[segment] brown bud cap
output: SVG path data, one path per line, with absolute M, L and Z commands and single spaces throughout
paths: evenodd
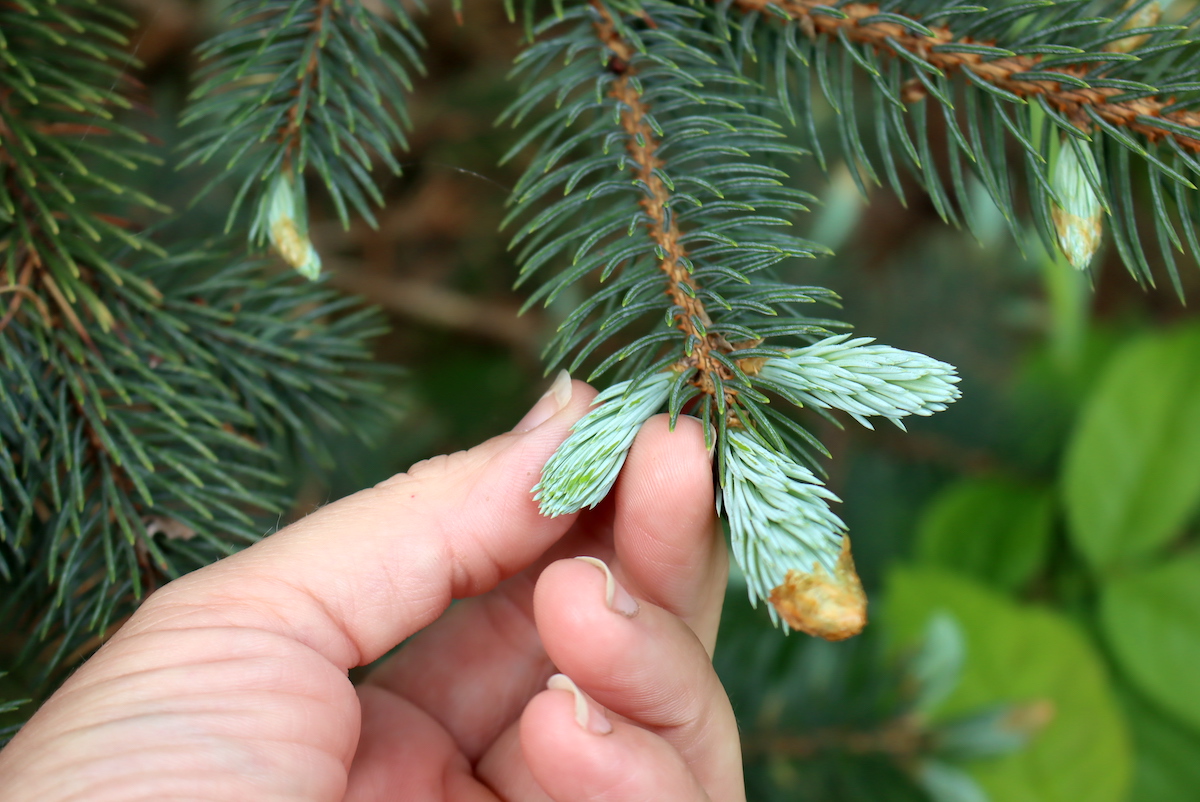
M 772 590 L 769 600 L 779 614 L 793 629 L 831 641 L 840 641 L 860 634 L 867 622 L 867 600 L 852 560 L 849 537 L 844 537 L 841 552 L 832 578 L 821 565 L 814 563 L 812 573 L 789 569 L 783 583 Z

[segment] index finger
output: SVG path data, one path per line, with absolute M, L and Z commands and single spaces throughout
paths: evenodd
M 612 496 L 600 509 L 584 512 L 571 531 L 540 562 L 580 555 L 598 557 L 610 563 L 637 595 L 682 616 L 712 654 L 727 569 L 723 542 L 715 520 L 710 460 L 704 449 L 702 424 L 694 418 L 681 418 L 675 432 L 669 432 L 666 416 L 655 416 L 639 432 Z M 434 625 L 426 629 L 370 675 L 369 683 L 404 697 L 441 723 L 473 759 L 518 717 L 528 700 L 542 688 L 553 667 L 543 648 L 533 620 L 532 593 L 539 569 L 536 564 L 529 573 L 516 577 L 485 596 L 457 606 Z
M 195 626 L 214 619 L 224 626 L 249 627 L 280 634 L 311 647 L 342 670 L 369 663 L 439 616 L 453 599 L 481 594 L 530 564 L 567 530 L 573 518 L 542 518 L 530 492 L 544 464 L 591 402 L 595 392 L 582 382 L 573 382 L 568 400 L 547 396 L 540 404 L 551 404 L 553 414 L 532 430 L 501 435 L 471 450 L 421 463 L 407 472 L 326 507 L 240 553 L 169 584 L 152 597 L 120 634 L 124 638 L 169 619 L 172 626 Z

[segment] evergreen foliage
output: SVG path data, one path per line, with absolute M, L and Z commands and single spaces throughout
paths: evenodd
M 0 4 L 0 249 L 4 266 L 0 334 L 0 630 L 27 634 L 12 670 L 30 696 L 41 695 L 154 587 L 258 539 L 288 503 L 286 483 L 294 459 L 328 460 L 323 442 L 330 432 L 367 431 L 386 406 L 366 341 L 381 331 L 378 315 L 322 288 L 277 273 L 216 240 L 204 245 L 168 242 L 146 225 L 147 214 L 167 210 L 128 186 L 132 171 L 162 164 L 128 115 L 136 92 L 125 47 L 128 20 L 104 2 L 67 1 Z
M 1199 172 L 1196 103 L 1198 61 L 1191 36 L 1199 15 L 1193 11 L 1175 24 L 1159 24 L 1158 0 L 1004 3 L 987 6 L 933 2 L 844 3 L 835 8 L 794 0 L 750 0 L 737 7 L 754 10 L 739 22 L 726 22 L 743 58 L 756 62 L 802 130 L 814 131 L 809 73 L 837 114 L 840 145 L 859 187 L 881 181 L 862 139 L 873 130 L 884 175 L 902 197 L 898 164 L 918 176 L 944 220 L 976 226 L 979 218 L 964 184 L 965 166 L 973 170 L 1015 233 L 1018 208 L 1014 174 L 1022 167 L 1027 211 L 1049 251 L 1055 249 L 1053 209 L 1074 203 L 1049 170 L 1063 149 L 1090 151 L 1095 161 L 1078 157 L 1086 185 L 1097 193 L 1106 211 L 1114 245 L 1137 280 L 1153 285 L 1155 280 L 1135 223 L 1134 206 L 1143 195 L 1133 187 L 1144 180 L 1153 203 L 1156 246 L 1176 291 L 1182 293 L 1173 252 L 1188 248 L 1197 259 L 1195 185 L 1189 177 Z M 928 117 L 941 115 L 953 146 L 948 155 L 949 188 L 928 140 Z M 853 77 L 860 70 L 871 79 L 870 114 L 860 118 L 856 110 Z M 810 135 L 809 144 L 821 159 L 821 143 Z M 791 101 L 792 75 L 799 87 Z
M 231 171 L 241 179 L 227 218 L 226 231 L 243 221 L 243 203 L 251 208 L 253 244 L 262 245 L 268 236 L 281 251 L 274 227 L 280 213 L 270 210 L 280 175 L 295 184 L 297 236 L 307 239 L 303 183 L 295 180 L 310 166 L 325 184 L 343 225 L 349 226 L 350 211 L 375 225 L 372 206 L 384 202 L 371 172 L 376 158 L 395 174 L 401 172 L 395 151 L 408 147 L 403 129 L 409 124 L 405 93 L 411 89 L 411 72 L 425 72 L 418 51 L 422 39 L 400 1 L 386 0 L 387 20 L 355 0 L 235 0 L 224 13 L 227 30 L 211 38 L 197 54 L 204 60 L 182 122 L 199 129 L 182 147 L 187 154 L 180 166 L 220 159 L 223 164 L 212 183 L 223 181 Z M 288 258 L 297 267 L 305 262 Z
M 749 429 L 769 447 L 767 461 L 795 480 L 793 457 L 814 461 L 825 449 L 808 430 L 770 405 L 769 390 L 798 405 L 832 406 L 818 385 L 840 382 L 844 391 L 835 405 L 857 417 L 877 411 L 893 418 L 918 410 L 927 415 L 955 398 L 953 368 L 913 354 L 908 372 L 858 340 L 839 350 L 840 337 L 831 339 L 827 350 L 848 355 L 839 365 L 818 358 L 778 345 L 792 339 L 826 337 L 845 324 L 798 313 L 797 305 L 836 300 L 827 289 L 791 286 L 775 279 L 770 270 L 784 259 L 822 254 L 822 246 L 780 231 L 811 197 L 792 188 L 774 161 L 803 153 L 786 142 L 775 99 L 757 94 L 719 34 L 723 15 L 713 7 L 662 2 L 627 8 L 597 4 L 564 10 L 538 28 L 568 29 L 529 46 L 517 66 L 528 75 L 524 92 L 505 115 L 518 124 L 546 97 L 557 105 L 510 153 L 540 139 L 539 149 L 513 193 L 513 219 L 532 214 L 513 236 L 524 278 L 568 255 L 572 264 L 532 293 L 529 302 L 549 302 L 597 270 L 604 288 L 586 298 L 564 321 L 546 351 L 551 366 L 573 354 L 572 370 L 615 334 L 638 323 L 644 332 L 600 363 L 592 379 L 618 366 L 634 378 L 622 397 L 603 401 L 632 408 L 605 416 L 630 427 L 609 439 L 626 450 L 645 414 L 633 414 L 630 393 L 667 366 L 675 376 L 666 398 L 672 420 L 689 408 L 727 442 L 727 429 Z M 727 455 L 746 451 L 721 448 L 721 476 L 731 520 L 763 522 L 753 527 L 735 525 L 735 541 L 751 536 L 733 552 L 752 579 L 751 598 L 765 598 L 793 571 L 833 571 L 842 540 L 840 526 L 818 528 L 812 545 L 796 550 L 797 532 L 783 522 L 836 520 L 819 492 L 786 492 L 767 497 L 729 483 L 753 483 L 753 470 L 726 469 Z M 559 465 L 591 466 L 594 460 L 581 437 L 564 442 L 538 486 L 545 510 L 558 514 L 580 508 L 566 499 L 599 499 L 612 483 L 602 471 L 563 472 Z M 922 398 L 903 387 L 924 382 L 934 395 Z M 533 213 L 530 207 L 553 191 L 562 196 Z M 791 561 L 748 559 L 760 553 L 789 554 Z M 829 560 L 799 560 L 807 553 L 830 554 Z M 933 374 L 912 369 L 916 364 L 938 366 Z M 824 530 L 837 533 L 830 553 Z M 586 475 L 594 484 L 579 488 Z
M 971 188 L 976 181 L 1020 243 L 1029 224 L 1047 249 L 1084 271 L 1107 236 L 1138 283 L 1154 285 L 1156 260 L 1182 296 L 1176 252 L 1199 258 L 1200 50 L 1193 40 L 1200 9 L 1163 24 L 1158 0 L 1027 0 L 974 5 L 958 0 L 817 3 L 812 0 L 555 0 L 547 10 L 529 0 L 521 11 L 528 40 L 513 71 L 521 90 L 500 121 L 518 132 L 505 159 L 525 164 L 504 222 L 530 306 L 571 305 L 545 349 L 545 363 L 613 382 L 548 465 L 536 492 L 546 514 L 566 514 L 604 499 L 640 424 L 660 408 L 708 423 L 734 548 L 751 600 L 768 599 L 792 626 L 838 639 L 860 629 L 866 614 L 845 531 L 821 479 L 826 451 L 805 408 L 837 426 L 843 411 L 859 422 L 939 412 L 958 397 L 955 369 L 941 361 L 838 333 L 850 325 L 819 310 L 840 306 L 834 291 L 784 280 L 788 260 L 828 255 L 830 248 L 788 231 L 816 199 L 789 176 L 810 155 L 823 167 L 844 164 L 861 193 L 886 182 L 904 202 L 907 171 L 946 221 L 983 235 L 988 210 Z M 367 342 L 381 330 L 378 315 L 256 257 L 267 245 L 305 277 L 319 280 L 322 261 L 309 236 L 307 179 L 322 187 L 343 227 L 358 219 L 374 226 L 383 198 L 379 169 L 398 175 L 409 122 L 406 94 L 422 68 L 420 28 L 398 0 L 231 0 L 200 58 L 179 166 L 205 175 L 208 192 L 228 181 L 234 190 L 223 227 L 195 244 L 165 234 L 171 211 L 132 187 L 132 171 L 166 170 L 134 109 L 139 98 L 126 36 L 131 20 L 103 0 L 0 0 L 0 577 L 0 628 L 29 634 L 13 672 L 30 697 L 43 695 L 155 586 L 260 537 L 288 502 L 288 465 L 297 458 L 327 462 L 329 434 L 368 430 L 389 408 Z M 967 799 L 978 790 L 953 762 L 1018 748 L 1029 733 L 1006 734 L 1005 707 L 911 732 L 921 759 L 899 767 L 934 799 Z M 877 724 L 929 713 L 938 657 L 965 648 L 942 623 L 912 665 L 878 676 Z M 831 110 L 836 138 L 823 137 L 819 118 Z M 946 745 L 956 736 L 974 746 L 958 753 Z

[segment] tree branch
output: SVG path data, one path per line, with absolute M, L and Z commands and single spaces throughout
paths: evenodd
M 746 757 L 775 756 L 797 759 L 811 759 L 827 752 L 843 752 L 854 755 L 882 754 L 902 762 L 911 760 L 920 754 L 927 743 L 928 735 L 913 716 L 904 716 L 882 724 L 878 729 L 861 731 L 842 728 L 821 729 L 805 735 L 776 732 L 765 732 L 744 740 L 742 746 Z
M 468 333 L 501 343 L 513 349 L 524 359 L 536 361 L 539 348 L 539 331 L 545 323 L 531 315 L 519 316 L 517 306 L 484 301 L 428 281 L 374 274 L 355 267 L 348 261 L 333 259 L 324 261 L 330 269 L 332 283 L 340 289 L 366 298 L 393 314 L 405 316 L 426 324 Z
M 695 367 L 699 372 L 694 384 L 707 394 L 714 395 L 716 386 L 710 376 L 715 373 L 723 379 L 732 378 L 732 373 L 711 356 L 712 352 L 728 353 L 735 349 L 722 335 L 707 331 L 712 322 L 699 295 L 700 286 L 686 266 L 686 252 L 680 241 L 681 235 L 673 215 L 667 215 L 672 194 L 656 171 L 665 164 L 658 156 L 659 140 L 646 120 L 649 109 L 632 80 L 634 72 L 630 64 L 634 54 L 629 44 L 622 39 L 606 9 L 598 3 L 594 5 L 601 17 L 595 26 L 598 37 L 613 55 L 608 68 L 619 76 L 608 94 L 621 104 L 620 123 L 629 136 L 626 146 L 631 158 L 633 172 L 645 188 L 645 196 L 639 202 L 649 219 L 646 229 L 663 254 L 659 267 L 667 279 L 666 293 L 672 300 L 677 310 L 674 314 L 678 329 L 688 336 L 690 355 L 679 363 L 681 367 Z M 726 396 L 735 395 L 736 391 L 726 389 Z
M 300 99 L 312 93 L 303 91 L 315 80 L 319 67 L 320 53 L 324 46 L 325 28 L 329 17 L 334 11 L 329 0 L 318 0 L 313 21 L 310 26 L 312 43 L 308 60 L 293 93 L 293 105 L 288 109 L 285 122 L 280 126 L 279 140 L 286 148 L 285 162 L 290 165 L 293 152 L 299 147 L 302 129 L 309 112 L 306 108 L 302 114 Z
M 926 26 L 934 35 L 927 36 L 894 22 L 878 18 L 881 10 L 877 4 L 853 2 L 838 6 L 841 18 L 818 12 L 828 6 L 816 0 L 736 0 L 743 11 L 762 11 L 771 5 L 799 23 L 810 37 L 825 36 L 835 39 L 844 35 L 849 41 L 870 45 L 877 51 L 895 57 L 899 49 L 913 54 L 948 74 L 958 70 L 969 71 L 976 77 L 1023 99 L 1044 97 L 1048 104 L 1082 131 L 1090 131 L 1095 124 L 1094 115 L 1109 124 L 1134 131 L 1153 143 L 1170 138 L 1179 146 L 1200 153 L 1200 138 L 1165 129 L 1158 122 L 1200 130 L 1200 112 L 1172 109 L 1174 98 L 1163 100 L 1154 97 L 1132 98 L 1114 101 L 1116 97 L 1129 94 L 1129 90 L 1115 87 L 1081 87 L 1075 84 L 1090 71 L 1083 65 L 1041 67 L 1042 55 L 1019 55 L 991 58 L 980 54 L 934 48 L 947 45 L 972 44 L 1003 47 L 999 42 L 957 36 L 946 26 Z M 1064 82 L 1043 77 L 1021 77 L 1026 73 L 1058 73 L 1064 75 Z

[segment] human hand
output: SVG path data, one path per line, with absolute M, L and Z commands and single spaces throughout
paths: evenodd
M 528 801 L 745 799 L 735 718 L 710 662 L 724 590 L 728 559 L 713 509 L 711 474 L 700 421 L 681 417 L 673 433 L 662 415 L 643 426 L 612 495 L 594 511 L 547 520 L 529 495 L 542 466 L 595 396 L 587 384 L 559 381 L 514 430 L 466 452 L 429 460 L 372 488 L 333 503 L 250 548 L 163 587 L 46 703 L 0 755 L 0 798 L 6 801 L 83 799 L 374 800 Z M 346 677 L 348 669 L 372 662 L 412 635 L 412 640 L 355 688 Z M 584 692 L 543 688 L 559 670 Z M 580 554 L 603 559 L 616 577 L 607 601 L 605 564 L 569 559 Z M 571 688 L 570 680 L 555 678 L 553 688 Z

